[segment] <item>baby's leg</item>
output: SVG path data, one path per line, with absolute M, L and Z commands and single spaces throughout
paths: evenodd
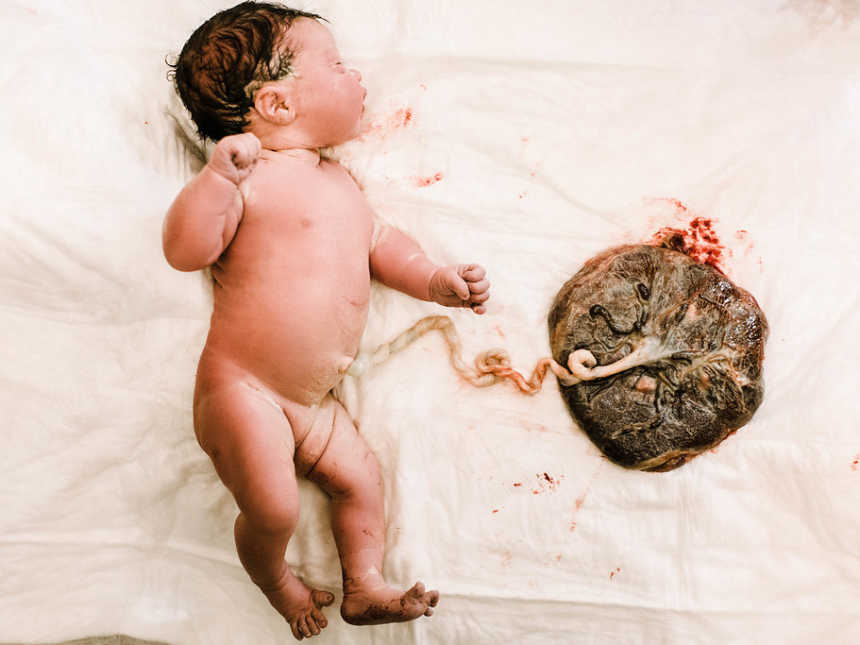
M 317 634 L 328 624 L 320 608 L 333 602 L 333 594 L 309 588 L 293 575 L 284 560 L 285 549 L 298 521 L 298 495 L 293 458 L 293 435 L 285 414 L 261 393 L 241 382 L 217 388 L 197 397 L 195 404 L 195 427 L 200 444 L 213 461 L 218 474 L 235 498 L 241 512 L 235 521 L 235 539 L 240 560 L 253 582 L 259 586 L 275 609 L 285 617 L 297 639 Z
M 330 403 L 336 406 L 331 438 L 322 456 L 306 477 L 318 484 L 331 498 L 332 526 L 342 566 L 344 598 L 341 609 L 342 617 L 351 624 L 374 624 L 405 621 L 432 614 L 440 596 L 437 591 L 426 592 L 422 583 L 418 582 L 407 592 L 391 588 L 381 574 L 385 540 L 383 484 L 376 458 L 363 439 L 359 436 L 347 411 L 332 399 Z

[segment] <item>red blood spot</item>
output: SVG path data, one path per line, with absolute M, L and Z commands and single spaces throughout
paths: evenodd
M 573 510 L 573 515 L 570 527 L 570 531 L 573 532 L 576 526 L 576 516 L 577 514 L 583 506 L 590 489 L 603 465 L 602 460 L 595 469 L 588 482 L 585 489 L 579 498 L 576 499 L 575 503 L 575 507 Z
M 724 272 L 720 264 L 723 258 L 724 248 L 713 228 L 713 222 L 711 218 L 695 217 L 690 221 L 687 229 L 683 229 L 668 227 L 661 228 L 647 243 L 654 244 L 665 244 L 670 248 L 684 253 L 697 262 L 708 264 L 720 271 Z M 669 200 L 677 203 L 677 207 L 686 213 L 687 207 L 677 200 Z
M 144 121 L 145 126 L 146 125 L 149 125 L 150 124 L 149 121 Z
M 609 575 L 610 580 L 612 580 L 616 574 L 620 572 L 622 568 L 618 567 L 615 571 L 610 572 L 610 577 Z
M 427 177 L 416 177 L 414 178 L 416 186 L 421 187 L 425 187 L 433 184 L 438 182 L 443 178 L 443 174 L 440 172 L 436 172 L 433 176 Z
M 858 454 L 854 459 L 851 466 L 852 471 L 856 471 L 858 470 L 858 466 L 860 466 L 860 453 L 858 453 Z
M 554 478 L 545 472 L 536 474 L 538 481 L 539 488 L 531 490 L 533 494 L 539 494 L 543 492 L 549 491 L 553 492 L 556 491 L 561 482 L 561 480 L 565 477 L 562 475 L 556 478 Z
M 492 512 L 494 514 L 499 512 L 499 509 L 493 509 Z
M 744 229 L 740 229 L 736 231 L 735 235 L 738 240 L 744 240 L 748 233 L 748 231 Z
M 683 218 L 687 215 L 688 209 L 686 205 L 678 199 L 672 198 L 658 198 L 651 200 L 645 200 L 648 201 L 667 202 L 675 207 L 676 211 L 675 216 L 679 218 Z
M 522 483 L 520 482 L 516 482 L 512 485 L 515 487 L 521 487 L 522 485 Z
M 384 137 L 395 130 L 406 127 L 413 122 L 414 114 L 411 108 L 407 107 L 399 109 L 385 117 L 375 120 L 364 126 L 361 132 L 362 136 L 367 135 L 376 135 L 380 137 Z

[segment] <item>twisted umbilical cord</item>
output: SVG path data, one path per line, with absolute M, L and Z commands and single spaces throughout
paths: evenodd
M 506 379 L 511 380 L 523 393 L 534 394 L 540 390 L 548 369 L 554 372 L 563 382 L 578 381 L 570 372 L 550 358 L 540 359 L 528 380 L 520 373 L 511 367 L 510 357 L 504 349 L 495 348 L 483 352 L 475 358 L 474 367 L 469 367 L 462 358 L 462 347 L 454 323 L 448 316 L 436 315 L 423 318 L 390 342 L 382 344 L 372 353 L 360 354 L 353 362 L 348 371 L 351 376 L 359 376 L 370 368 L 387 360 L 391 354 L 397 353 L 422 336 L 435 329 L 441 332 L 448 346 L 450 362 L 461 377 L 476 387 L 488 387 Z

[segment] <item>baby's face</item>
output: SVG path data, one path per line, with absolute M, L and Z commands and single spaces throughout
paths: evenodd
M 287 35 L 288 44 L 295 53 L 293 61 L 293 73 L 288 81 L 295 83 L 295 99 L 298 118 L 302 120 L 304 128 L 316 138 L 319 146 L 335 145 L 356 137 L 360 130 L 360 120 L 363 113 L 366 90 L 360 83 L 362 77 L 358 71 L 344 66 L 332 35 L 327 28 L 315 20 L 307 18 L 299 18 L 292 23 Z

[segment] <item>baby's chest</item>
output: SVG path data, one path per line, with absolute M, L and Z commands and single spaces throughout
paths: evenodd
M 244 192 L 245 210 L 240 228 L 241 237 L 252 238 L 261 243 L 268 241 L 280 245 L 330 248 L 342 252 L 368 254 L 372 230 L 372 211 L 364 196 L 346 172 L 338 167 L 329 167 L 318 171 L 280 176 L 269 171 L 249 184 Z

